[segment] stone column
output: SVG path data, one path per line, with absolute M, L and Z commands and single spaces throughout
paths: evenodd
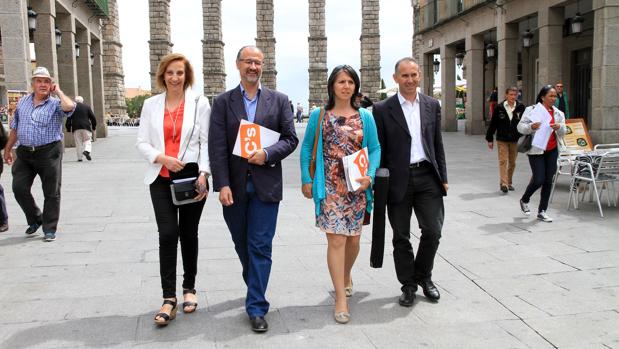
M 5 77 L 4 81 L 7 90 L 16 90 L 27 91 L 30 86 L 30 79 L 31 73 L 29 43 L 29 36 L 27 20 L 27 0 L 16 0 L 3 3 L 3 10 L 0 14 L 0 26 L 2 29 L 2 51 Z
M 509 87 L 516 85 L 518 68 L 518 46 L 520 43 L 517 23 L 504 23 L 505 18 L 502 15 L 496 18 L 499 20 L 497 28 L 498 54 L 497 84 L 498 90 L 498 98 L 500 103 L 505 90 Z M 497 12 L 503 13 L 503 9 L 497 8 Z
M 202 0 L 203 20 L 203 31 L 204 39 L 202 40 L 203 46 L 203 65 L 204 87 L 204 94 L 208 97 L 211 102 L 213 97 L 225 91 L 226 86 L 225 81 L 226 75 L 225 71 L 224 50 L 224 43 L 222 39 L 221 4 L 221 0 Z
M 619 2 L 615 0 L 593 0 L 594 18 L 593 48 L 592 59 L 592 109 L 590 131 L 593 143 L 619 143 L 619 119 L 617 115 L 619 111 L 619 66 L 619 44 L 616 39 L 619 34 Z
M 484 43 L 482 35 L 472 35 L 468 34 L 466 38 L 465 43 L 466 51 L 465 62 L 467 69 L 467 90 L 466 113 L 466 125 L 465 130 L 466 134 L 472 135 L 485 134 L 485 129 L 483 122 L 483 107 L 485 99 L 483 91 L 484 81 L 483 73 L 484 67 Z
M 103 22 L 103 44 L 102 57 L 105 109 L 104 114 L 109 113 L 115 115 L 126 116 L 126 112 L 127 108 L 125 98 L 125 94 L 124 75 L 122 57 L 122 45 L 120 41 L 118 9 L 116 0 L 108 0 L 109 16 Z M 97 135 L 103 138 L 104 135 Z
M 442 90 L 441 97 L 442 130 L 453 132 L 457 131 L 456 106 L 456 98 L 455 93 L 456 83 L 455 58 L 456 50 L 454 46 L 450 45 L 443 45 L 441 48 L 441 86 Z
M 33 8 L 38 14 L 37 19 L 37 27 L 34 33 L 34 38 L 36 61 L 37 66 L 45 66 L 49 71 L 51 76 L 57 78 L 58 76 L 58 72 L 55 33 L 55 19 L 56 15 L 55 4 L 55 0 L 43 0 L 39 1 L 33 1 L 31 4 Z
M 84 103 L 92 106 L 93 99 L 92 95 L 93 91 L 92 82 L 92 76 L 90 62 L 90 55 L 91 51 L 90 46 L 91 45 L 90 38 L 90 33 L 88 29 L 78 28 L 76 35 L 76 40 L 80 47 L 80 55 L 77 59 L 78 94 L 84 98 Z
M 104 121 L 105 106 L 104 89 L 103 65 L 101 52 L 103 46 L 100 40 L 91 37 L 91 51 L 94 55 L 94 61 L 91 68 L 92 74 L 92 102 L 91 107 L 94 113 L 97 122 L 96 133 L 97 137 L 107 137 L 107 126 Z
M 327 65 L 327 39 L 325 31 L 325 0 L 309 0 L 309 30 L 310 36 L 308 37 L 309 59 L 309 93 L 308 108 L 313 105 L 322 106 L 326 104 L 328 98 L 327 87 L 328 72 Z
M 422 61 L 420 66 L 421 78 L 421 92 L 429 96 L 433 97 L 434 79 L 434 70 L 433 65 L 434 57 L 434 53 L 427 54 L 421 54 Z
M 360 70 L 361 76 L 361 92 L 374 101 L 378 101 L 378 94 L 376 93 L 381 87 L 380 64 L 380 39 L 379 16 L 379 0 L 362 0 L 362 33 L 360 38 L 361 44 L 361 59 L 360 57 L 361 66 Z
M 274 36 L 273 24 L 274 22 L 274 11 L 273 0 L 256 0 L 256 15 L 257 29 L 256 46 L 261 49 L 264 55 L 264 59 L 261 82 L 265 87 L 272 89 L 276 89 L 276 75 L 277 77 L 275 54 L 275 46 L 276 40 Z
M 58 14 L 56 20 L 57 26 L 62 33 L 61 47 L 57 48 L 58 66 L 58 81 L 63 92 L 67 95 L 73 97 L 77 94 L 78 88 L 77 72 L 75 52 L 75 17 L 70 14 Z
M 161 92 L 157 87 L 155 78 L 159 63 L 164 56 L 172 52 L 172 46 L 170 34 L 170 0 L 149 0 L 149 11 L 150 33 L 149 48 L 150 46 L 150 65 L 151 87 L 151 92 L 154 94 Z
M 563 7 L 551 8 L 541 6 L 538 15 L 539 41 L 539 86 L 536 86 L 535 90 L 539 91 L 542 85 L 553 84 L 562 79 L 562 70 L 563 52 L 562 48 L 563 38 L 563 34 L 562 30 L 564 21 Z

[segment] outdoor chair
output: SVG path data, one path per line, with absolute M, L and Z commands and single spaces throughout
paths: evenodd
M 601 202 L 604 189 L 607 193 L 608 206 L 612 205 L 617 206 L 617 200 L 614 182 L 619 181 L 619 149 L 615 150 L 613 150 L 595 155 L 589 155 L 590 159 L 586 161 L 578 159 L 574 162 L 572 169 L 572 179 L 570 185 L 570 194 L 568 200 L 568 210 L 573 205 L 577 210 L 578 202 L 579 186 L 586 185 L 582 193 L 581 201 L 583 201 L 587 190 L 590 190 L 590 197 L 595 197 L 601 217 L 604 217 Z
M 556 183 L 560 175 L 564 175 L 571 176 L 572 173 L 572 169 L 576 156 L 582 152 L 578 151 L 572 151 L 568 150 L 559 154 L 557 161 L 557 169 L 553 178 L 551 192 L 549 201 L 552 202 L 554 194 Z

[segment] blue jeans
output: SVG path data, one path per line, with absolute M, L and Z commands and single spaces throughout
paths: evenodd
M 521 199 L 524 203 L 528 203 L 531 197 L 540 187 L 542 188 L 538 212 L 545 211 L 547 210 L 552 187 L 552 181 L 557 169 L 558 150 L 556 148 L 539 155 L 528 155 L 530 165 L 532 170 L 532 177 Z
M 265 297 L 271 268 L 272 242 L 276 227 L 279 203 L 262 202 L 257 196 L 253 182 L 249 176 L 246 187 L 246 197 L 230 206 L 223 206 L 223 215 L 230 232 L 243 269 L 243 278 L 247 286 L 246 305 L 246 312 L 251 317 L 263 316 L 269 311 L 269 303 Z

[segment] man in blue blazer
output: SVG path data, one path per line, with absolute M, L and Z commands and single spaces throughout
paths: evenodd
M 245 46 L 237 53 L 236 66 L 240 73 L 241 82 L 237 87 L 219 95 L 214 100 L 211 112 L 211 122 L 209 132 L 209 154 L 214 190 L 219 193 L 219 199 L 223 206 L 223 215 L 230 232 L 243 269 L 243 278 L 248 288 L 246 298 L 246 311 L 250 318 L 252 330 L 256 332 L 266 332 L 269 326 L 264 318 L 269 309 L 269 303 L 265 297 L 271 266 L 272 241 L 275 233 L 279 203 L 282 199 L 282 172 L 281 161 L 294 151 L 298 143 L 288 96 L 261 86 L 260 80 L 264 58 L 262 51 L 254 46 Z M 280 133 L 280 140 L 271 146 L 251 152 L 247 159 L 232 154 L 242 118 Z
M 399 300 L 400 305 L 408 307 L 413 305 L 418 284 L 422 287 L 424 295 L 431 301 L 438 301 L 441 295 L 431 279 L 434 260 L 438 247 L 444 218 L 443 196 L 447 194 L 448 184 L 445 156 L 441 133 L 441 108 L 438 101 L 417 91 L 421 75 L 418 65 L 412 57 L 401 58 L 396 64 L 393 78 L 400 88 L 397 94 L 373 106 L 373 114 L 375 118 L 381 149 L 381 167 L 388 167 L 390 175 L 387 202 L 388 217 L 393 230 L 393 255 L 397 277 L 401 284 L 402 295 Z M 410 242 L 410 225 L 412 212 L 414 211 L 421 233 L 416 257 Z

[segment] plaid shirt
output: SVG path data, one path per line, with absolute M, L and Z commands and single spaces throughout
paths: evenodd
M 54 97 L 49 97 L 41 104 L 35 107 L 34 104 L 34 93 L 21 97 L 17 105 L 13 119 L 9 127 L 16 130 L 19 144 L 26 146 L 40 146 L 61 140 L 63 137 L 62 127 L 63 123 L 62 120 L 64 116 L 70 117 L 75 109 L 75 103 L 73 109 L 69 112 L 64 112 L 61 107 L 61 103 L 59 99 Z

